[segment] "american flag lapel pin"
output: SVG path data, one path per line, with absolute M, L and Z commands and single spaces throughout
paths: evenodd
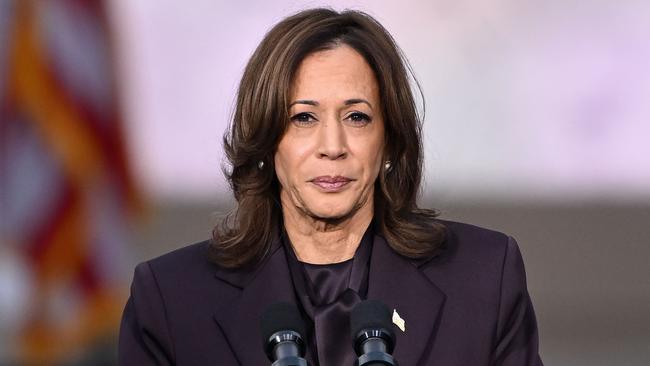
M 406 330 L 405 320 L 402 318 L 401 317 L 396 310 L 395 308 L 392 316 L 392 320 L 395 325 L 403 332 L 407 331 Z

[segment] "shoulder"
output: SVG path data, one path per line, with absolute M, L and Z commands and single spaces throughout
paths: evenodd
M 201 298 L 217 292 L 221 297 L 236 293 L 233 287 L 216 278 L 216 273 L 222 269 L 208 259 L 208 252 L 211 242 L 207 240 L 202 242 L 189 245 L 136 265 L 134 276 L 132 292 L 155 292 L 161 297 L 162 303 L 169 309 L 178 308 L 185 308 L 189 305 L 199 306 L 200 302 L 195 303 L 190 297 Z
M 228 347 L 224 339 L 216 335 L 217 328 L 212 321 L 215 311 L 235 298 L 240 293 L 237 288 L 217 278 L 216 274 L 221 268 L 208 260 L 209 240 L 187 246 L 136 265 L 130 295 L 124 310 L 120 330 L 119 350 L 120 364 L 130 365 L 157 364 L 163 365 L 176 364 L 186 364 L 189 359 L 195 364 L 200 358 L 200 364 L 220 364 L 223 360 L 232 358 L 226 351 Z
M 473 342 L 478 338 L 493 339 L 491 348 L 486 348 L 485 353 L 490 353 L 494 364 L 505 365 L 541 365 L 538 354 L 538 341 L 536 320 L 531 300 L 527 288 L 523 259 L 516 240 L 506 233 L 468 224 L 443 220 L 439 220 L 446 228 L 447 237 L 445 249 L 440 255 L 421 265 L 422 270 L 428 277 L 445 295 L 445 315 L 439 327 L 439 333 L 458 335 L 458 324 L 464 324 L 464 329 L 471 329 L 472 337 L 454 337 L 450 349 L 472 350 L 479 344 L 488 347 L 486 343 Z
M 442 254 L 443 259 L 457 261 L 487 262 L 500 261 L 505 253 L 509 245 L 513 245 L 514 239 L 507 234 L 499 231 L 470 224 L 446 220 L 437 220 L 446 227 L 446 233 L 445 250 Z
M 200 242 L 191 244 L 159 256 L 142 263 L 138 266 L 146 265 L 150 267 L 154 272 L 160 276 L 167 277 L 190 277 L 198 275 L 202 275 L 215 271 L 215 265 L 209 262 L 207 254 L 210 244 L 210 240 Z
M 423 270 L 432 277 L 443 287 L 454 287 L 459 283 L 463 283 L 467 287 L 472 287 L 476 290 L 481 289 L 488 292 L 499 291 L 505 276 L 516 277 L 525 281 L 525 275 L 523 267 L 523 260 L 516 240 L 511 236 L 502 232 L 465 223 L 443 220 L 437 220 L 446 227 L 446 236 L 445 247 L 441 254 L 422 266 Z
M 444 220 L 448 235 L 447 241 L 448 247 L 446 252 L 426 265 L 425 271 L 436 285 L 440 287 L 447 297 L 448 311 L 447 316 L 450 321 L 441 327 L 453 327 L 461 322 L 471 323 L 475 334 L 484 334 L 485 338 L 494 337 L 494 346 L 491 352 L 494 364 L 505 365 L 542 365 L 538 352 L 538 334 L 535 314 L 527 287 L 524 263 L 518 244 L 514 238 L 504 233 L 471 225 Z

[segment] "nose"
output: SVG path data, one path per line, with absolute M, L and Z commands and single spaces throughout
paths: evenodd
M 321 126 L 319 133 L 319 146 L 317 152 L 319 158 L 334 160 L 343 159 L 347 156 L 347 151 L 346 140 L 343 126 L 336 118 L 327 118 Z

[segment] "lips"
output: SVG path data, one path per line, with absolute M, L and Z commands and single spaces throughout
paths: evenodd
M 322 190 L 329 192 L 336 192 L 341 190 L 345 188 L 353 180 L 349 178 L 341 176 L 320 176 L 311 180 L 310 182 L 315 185 Z

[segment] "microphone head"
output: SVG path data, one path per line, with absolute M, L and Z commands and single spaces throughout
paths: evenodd
M 393 329 L 392 318 L 392 314 L 389 308 L 381 302 L 376 300 L 365 300 L 355 306 L 350 315 L 350 322 L 351 336 L 354 343 L 357 354 L 363 353 L 360 348 L 362 344 L 369 336 L 381 338 L 386 342 L 388 353 L 392 353 L 395 345 L 395 335 Z
M 299 339 L 297 343 L 303 345 L 302 338 L 305 333 L 305 324 L 297 307 L 291 303 L 282 302 L 273 304 L 266 308 L 261 316 L 260 321 L 262 339 L 265 350 L 269 354 L 276 343 L 272 338 L 273 335 L 281 331 L 296 332 Z M 294 339 L 295 334 L 289 337 Z M 301 351 L 304 355 L 304 347 Z

